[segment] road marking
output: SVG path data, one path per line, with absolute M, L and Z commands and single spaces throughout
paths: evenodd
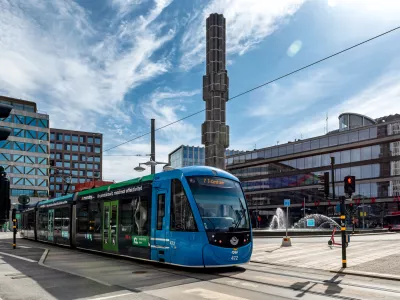
M 39 261 L 39 265 L 44 265 L 44 261 L 46 258 L 48 254 L 49 250 L 50 249 L 45 249 L 45 250 L 42 255 Z
M 31 247 L 20 245 L 22 246 L 18 246 L 17 244 L 17 248 L 21 248 L 30 249 Z
M 100 300 L 111 299 L 119 297 L 131 295 L 136 294 L 132 292 L 128 293 L 126 293 L 122 294 L 109 296 L 97 298 L 92 298 L 89 300 Z
M 196 289 L 192 289 L 184 291 L 184 293 L 195 295 L 201 297 L 205 299 L 216 300 L 250 300 L 246 298 L 237 297 L 222 293 L 216 292 L 210 290 L 198 288 L 194 288 Z
M 24 260 L 30 262 L 35 262 L 33 263 L 37 262 L 37 261 L 30 259 L 19 256 L 14 255 L 12 254 L 1 252 L 0 253 L 0 254 L 8 256 L 19 259 Z

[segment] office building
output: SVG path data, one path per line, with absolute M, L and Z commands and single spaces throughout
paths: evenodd
M 4 119 L 0 119 L 0 126 L 11 128 L 12 132 L 6 141 L 0 141 L 0 165 L 4 167 L 7 174 L 10 178 L 10 195 L 12 204 L 17 203 L 19 195 L 29 195 L 31 204 L 43 200 L 48 199 L 49 165 L 49 116 L 45 113 L 40 113 L 37 109 L 36 103 L 32 102 L 8 97 L 0 96 L 0 103 L 11 105 L 13 109 L 8 117 Z
M 53 165 L 50 176 L 50 191 L 52 197 L 58 197 L 67 192 L 73 192 L 75 188 L 75 184 L 98 180 L 102 178 L 102 143 L 103 141 L 102 134 L 98 133 L 66 130 L 51 128 L 50 131 L 50 155 Z
M 348 175 L 356 176 L 356 191 L 352 198 L 354 205 L 362 208 L 367 214 L 366 222 L 379 222 L 385 214 L 400 210 L 399 203 L 400 197 L 400 114 L 392 115 L 376 119 L 353 113 L 345 113 L 339 116 L 339 129 L 325 135 L 252 151 L 227 157 L 227 170 L 238 177 L 242 182 L 250 210 L 255 214 L 263 216 L 265 227 L 278 207 L 283 207 L 284 199 L 291 199 L 290 216 L 291 225 L 296 222 L 307 213 L 319 213 L 330 216 L 338 215 L 336 207 L 338 196 L 344 196 L 344 177 Z M 330 171 L 331 156 L 335 159 L 334 173 L 335 181 L 335 201 L 333 197 L 333 190 L 331 184 L 329 198 L 325 198 L 323 192 L 318 190 L 318 176 Z M 333 177 L 330 172 L 330 182 Z
M 174 168 L 179 168 L 188 166 L 201 165 L 205 165 L 205 147 L 187 146 L 182 145 L 169 154 L 169 164 Z M 243 151 L 231 150 L 227 149 L 225 152 L 226 156 L 235 154 L 244 152 Z

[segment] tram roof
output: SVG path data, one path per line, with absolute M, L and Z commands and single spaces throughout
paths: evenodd
M 148 175 L 141 177 L 137 178 L 109 185 L 105 185 L 97 188 L 85 190 L 78 193 L 79 196 L 82 196 L 90 194 L 99 192 L 106 191 L 109 189 L 111 190 L 123 187 L 140 183 L 151 181 L 153 180 L 155 175 L 151 174 L 152 175 Z
M 57 204 L 64 201 L 69 202 L 73 200 L 74 194 L 68 194 L 63 196 L 51 199 L 38 202 L 37 206 L 40 207 L 46 205 Z

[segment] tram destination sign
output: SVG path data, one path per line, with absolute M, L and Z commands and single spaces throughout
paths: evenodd
M 81 197 L 81 200 L 89 200 L 104 199 L 111 198 L 117 196 L 121 196 L 129 194 L 143 191 L 147 186 L 139 185 L 141 186 L 130 186 L 109 191 L 109 190 L 87 195 Z

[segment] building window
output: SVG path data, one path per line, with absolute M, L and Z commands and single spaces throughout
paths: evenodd
M 48 152 L 47 145 L 38 145 L 37 152 L 40 153 L 46 153 Z
M 47 128 L 49 127 L 49 123 L 48 120 L 44 119 L 38 119 L 38 121 L 37 126 L 43 128 Z
M 64 141 L 68 141 L 67 142 L 71 141 L 71 135 L 69 134 L 64 134 Z
M 78 145 L 72 145 L 72 151 L 78 152 Z
M 57 141 L 62 141 L 63 140 L 63 136 L 62 133 L 57 133 Z
M 101 139 L 99 138 L 95 138 L 95 144 L 99 144 L 97 145 L 101 144 Z
M 172 182 L 171 205 L 171 218 L 170 231 L 197 231 L 197 228 L 189 202 L 183 188 L 182 184 L 179 180 L 175 179 Z
M 64 160 L 65 160 L 69 161 L 71 158 L 70 154 L 64 154 Z
M 78 161 L 78 155 L 72 155 L 72 160 L 74 161 Z
M 72 135 L 72 142 L 78 142 L 79 140 L 77 135 Z
M 56 149 L 59 150 L 63 150 L 63 144 L 61 144 L 57 143 L 56 145 Z
M 95 147 L 95 153 L 100 153 L 100 147 Z
M 6 140 L 7 141 L 0 141 L 0 148 L 5 149 L 11 149 L 12 142 L 11 144 L 11 142 Z
M 88 144 L 93 144 L 93 137 L 88 137 L 87 140 Z
M 85 136 L 79 136 L 79 139 L 80 143 L 85 143 Z
M 52 133 L 50 135 L 50 140 L 53 140 L 51 141 L 55 140 L 55 135 L 56 134 Z

